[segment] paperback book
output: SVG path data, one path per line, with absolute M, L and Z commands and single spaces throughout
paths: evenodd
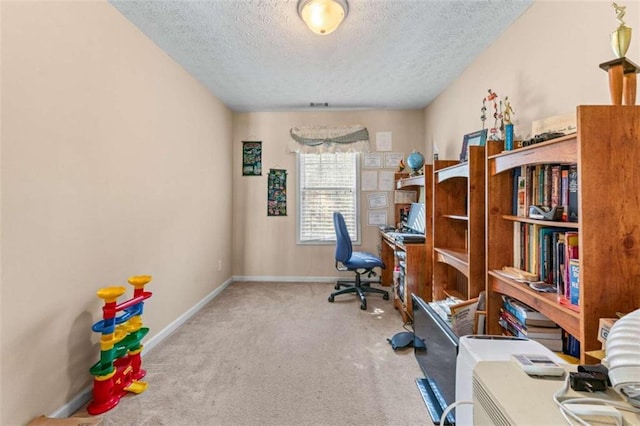
M 523 303 L 510 297 L 502 295 L 503 303 L 503 308 L 514 316 L 518 321 L 527 326 L 555 327 L 557 325 L 546 316 Z

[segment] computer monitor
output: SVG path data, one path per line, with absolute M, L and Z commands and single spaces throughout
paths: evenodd
M 412 298 L 413 309 L 414 351 L 415 357 L 425 377 L 416 380 L 417 385 L 428 411 L 432 421 L 436 425 L 440 425 L 440 417 L 448 405 L 455 402 L 456 368 L 459 340 L 446 322 L 421 298 L 413 293 Z M 455 424 L 455 411 L 450 411 L 444 424 Z
M 425 234 L 426 229 L 426 225 L 425 206 L 423 203 L 412 203 L 409 212 L 406 224 L 406 228 L 408 228 L 409 232 L 413 232 L 421 234 Z

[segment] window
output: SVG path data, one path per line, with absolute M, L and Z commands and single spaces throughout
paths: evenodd
M 324 244 L 335 243 L 335 234 L 333 222 L 333 211 L 340 211 L 343 215 L 351 238 L 354 243 L 360 243 L 358 181 L 359 183 L 358 153 L 298 153 L 298 160 L 298 244 Z

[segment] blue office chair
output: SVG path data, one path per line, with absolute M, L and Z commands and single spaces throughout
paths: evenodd
M 328 301 L 333 303 L 335 296 L 348 293 L 356 293 L 359 297 L 361 301 L 360 309 L 367 310 L 367 305 L 365 293 L 375 293 L 382 294 L 384 300 L 389 300 L 389 292 L 379 289 L 373 288 L 369 285 L 374 282 L 378 283 L 381 281 L 362 281 L 362 275 L 365 274 L 369 277 L 377 275 L 373 269 L 377 267 L 385 268 L 383 261 L 379 257 L 367 252 L 353 251 L 351 239 L 348 232 L 343 215 L 339 212 L 334 212 L 333 217 L 336 236 L 335 264 L 338 271 L 352 271 L 356 273 L 355 281 L 338 281 L 335 286 L 336 291 L 329 296 Z

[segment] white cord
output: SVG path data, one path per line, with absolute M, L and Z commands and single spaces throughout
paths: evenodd
M 640 409 L 617 402 L 613 401 L 603 400 L 598 398 L 582 397 L 575 397 L 577 398 L 572 398 L 562 401 L 562 404 L 575 403 L 590 403 L 604 405 L 614 407 L 620 410 L 628 411 L 634 413 L 640 413 Z
M 466 400 L 462 400 L 460 401 L 456 401 L 448 405 L 443 412 L 443 413 L 440 418 L 440 425 L 443 426 L 445 425 L 446 419 L 447 416 L 452 409 L 459 405 L 473 405 L 473 401 Z
M 562 388 L 557 391 L 553 396 L 553 399 L 560 411 L 560 412 L 567 422 L 568 424 L 573 426 L 573 423 L 569 417 L 573 418 L 575 420 L 579 423 L 584 426 L 590 426 L 589 424 L 580 418 L 574 413 L 564 407 L 562 402 L 558 399 L 568 391 L 569 387 L 569 380 L 571 376 L 567 375 Z
M 566 421 L 571 425 L 573 425 L 573 423 L 569 417 L 576 421 L 580 424 L 586 426 L 590 426 L 590 424 L 579 417 L 566 406 L 566 404 L 575 403 L 590 403 L 609 406 L 622 410 L 629 411 L 635 413 L 640 413 L 640 409 L 622 404 L 614 401 L 610 401 L 597 398 L 585 397 L 575 397 L 566 399 L 561 402 L 559 398 L 567 392 L 569 388 L 569 377 L 568 375 L 562 388 L 553 394 L 553 399 Z

